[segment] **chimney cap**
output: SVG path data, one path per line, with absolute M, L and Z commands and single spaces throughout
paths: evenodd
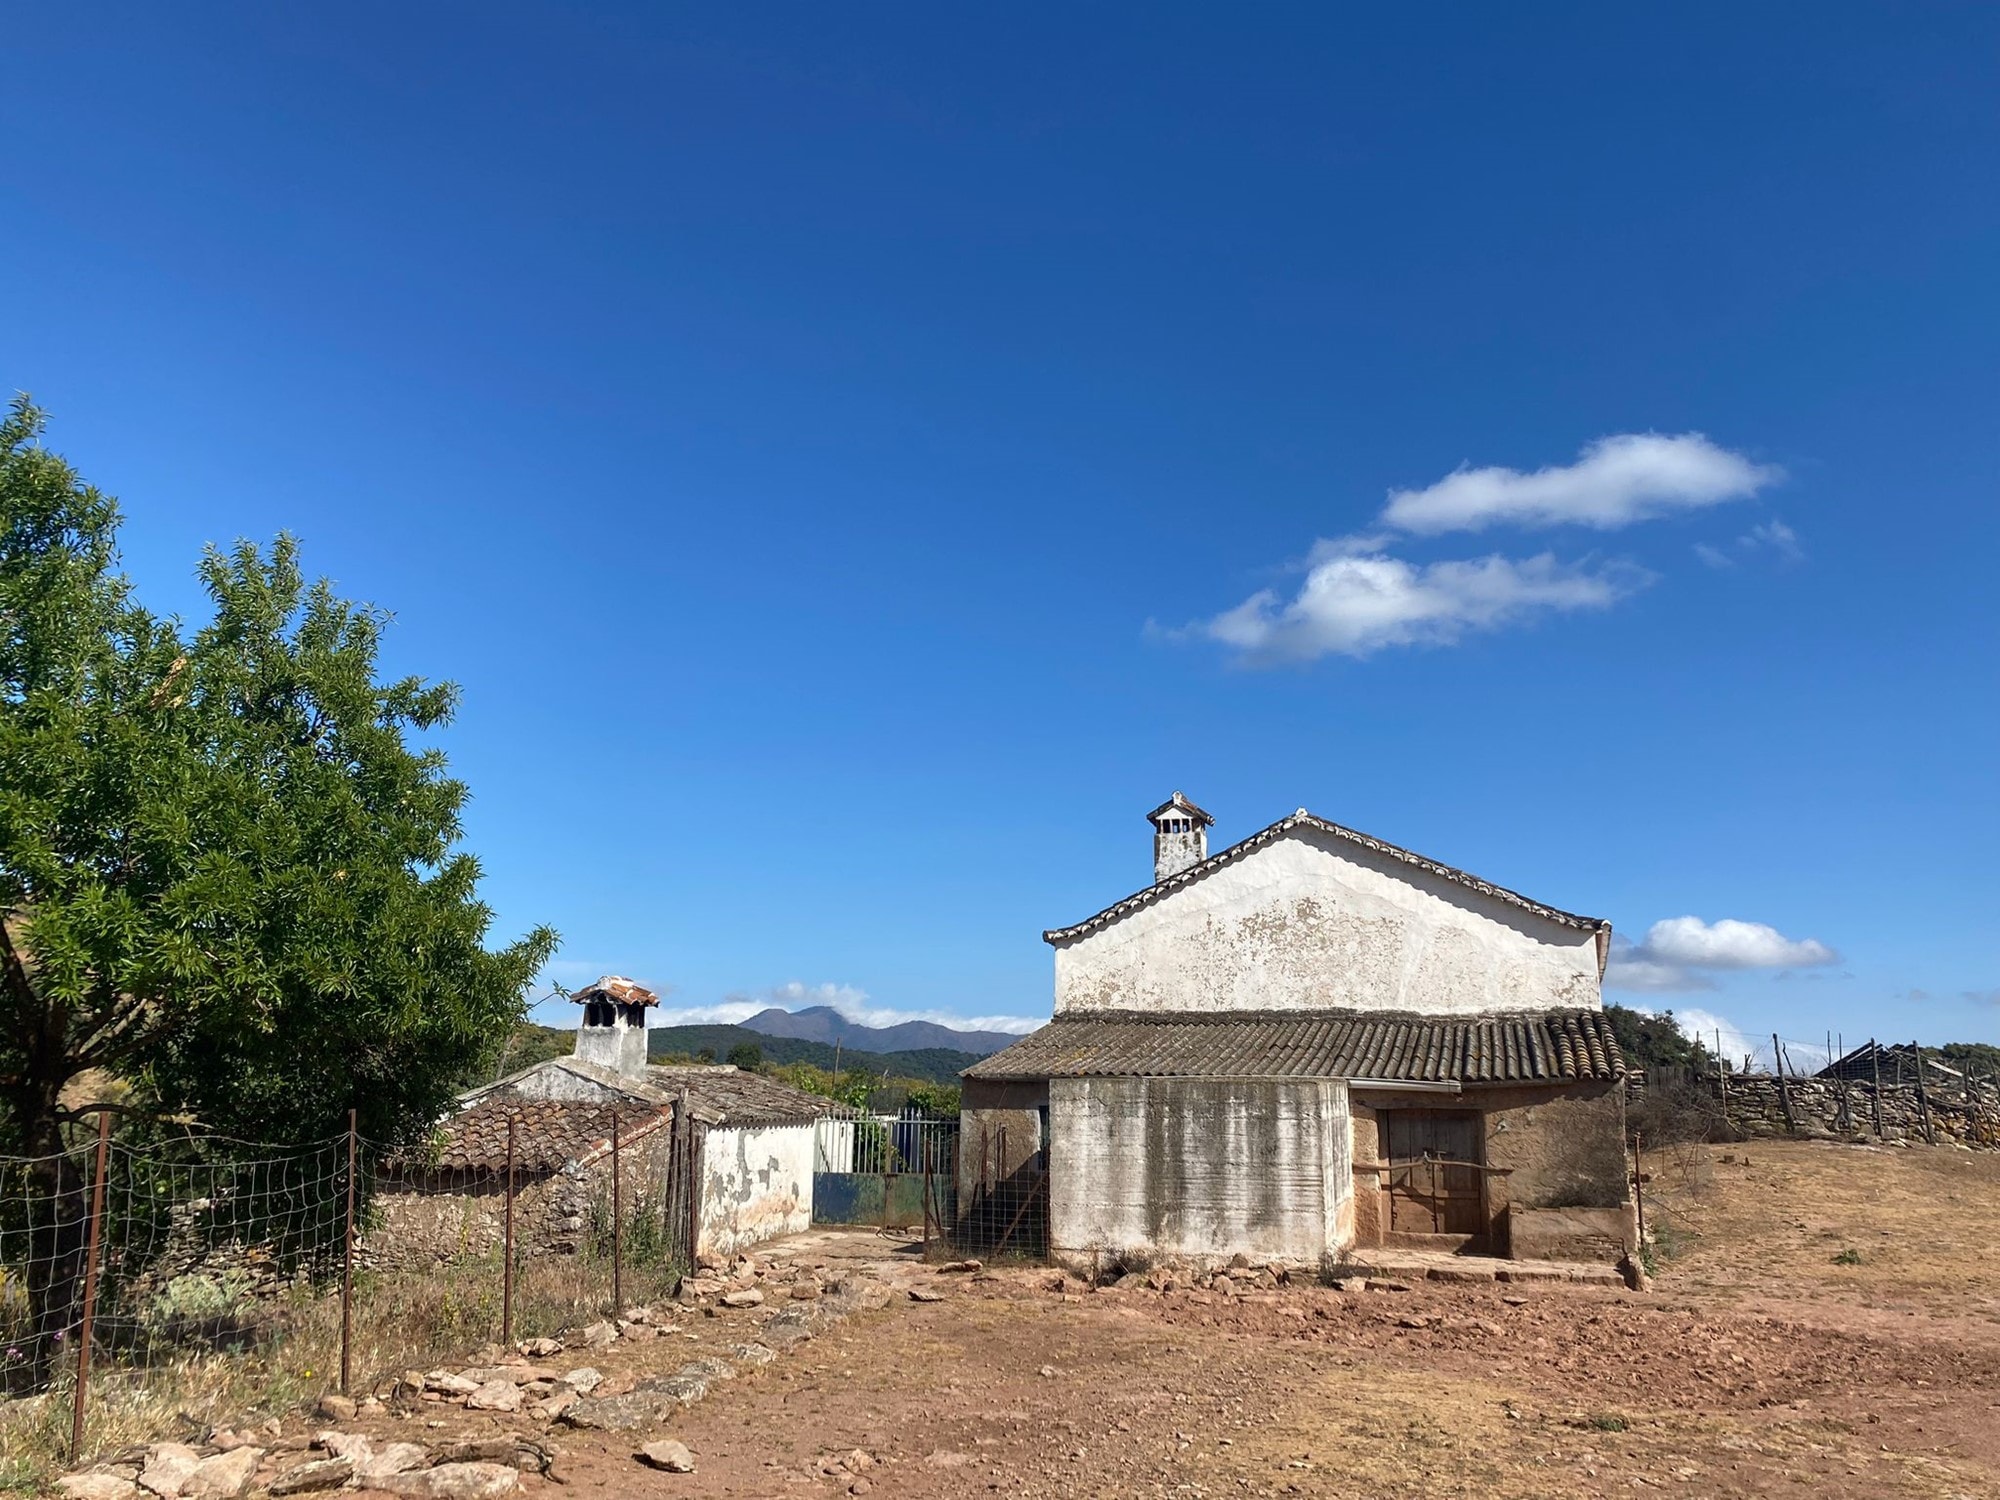
M 1214 824 L 1213 817 L 1184 796 L 1182 792 L 1175 790 L 1169 799 L 1147 815 L 1148 820 L 1156 825 L 1166 816 L 1191 817 L 1204 827 Z
M 584 1004 L 597 999 L 607 999 L 621 1004 L 645 1006 L 657 1006 L 660 997 L 654 992 L 623 976 L 605 975 L 590 985 L 572 993 L 569 998 L 575 1003 Z

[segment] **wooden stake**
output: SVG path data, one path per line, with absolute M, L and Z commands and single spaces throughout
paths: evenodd
M 1644 1177 L 1641 1152 L 1642 1134 L 1635 1130 L 1633 1140 L 1633 1176 L 1639 1241 L 1643 1244 L 1646 1237 L 1645 1211 L 1643 1191 Z
M 624 1305 L 622 1297 L 622 1217 L 620 1167 L 620 1127 L 615 1108 L 611 1124 L 611 1206 L 613 1255 L 612 1280 L 614 1317 L 621 1315 Z
M 357 1110 L 351 1108 L 349 1112 L 344 1250 L 343 1260 L 341 1357 L 339 1390 L 343 1395 L 348 1393 L 351 1382 L 352 1291 L 355 1232 L 357 1137 Z
M 515 1136 L 515 1121 L 511 1116 L 507 1124 L 506 1178 L 505 1182 L 502 1343 L 509 1346 L 512 1342 L 512 1289 L 514 1261 Z
M 1774 1032 L 1773 1037 L 1774 1054 L 1781 1104 L 1788 1131 L 1796 1131 L 1796 1122 L 1790 1097 L 1783 1054 L 1779 1037 Z
M 1925 1079 L 1925 1066 L 1919 1042 L 1913 1041 L 1911 1049 L 1915 1064 L 1917 1097 L 1920 1111 L 1920 1117 L 1927 1142 L 1932 1145 L 1936 1145 L 1936 1132 L 1930 1109 Z

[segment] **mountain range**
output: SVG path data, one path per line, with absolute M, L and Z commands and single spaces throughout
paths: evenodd
M 793 1012 L 772 1006 L 736 1024 L 742 1028 L 768 1036 L 832 1044 L 838 1041 L 842 1047 L 880 1053 L 943 1048 L 985 1057 L 1021 1039 L 1017 1034 L 991 1031 L 961 1030 L 926 1021 L 908 1021 L 885 1027 L 872 1027 L 853 1022 L 832 1007 L 820 1005 Z

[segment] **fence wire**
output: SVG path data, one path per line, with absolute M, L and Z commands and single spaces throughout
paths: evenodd
M 958 1253 L 977 1256 L 1045 1259 L 1049 1253 L 1049 1178 L 1047 1149 L 1036 1132 L 1009 1132 L 1004 1126 L 960 1137 L 956 1212 L 944 1226 L 944 1240 Z
M 498 1161 L 438 1161 L 436 1152 L 395 1151 L 358 1135 L 278 1148 L 208 1137 L 163 1141 L 105 1131 L 61 1154 L 0 1158 L 0 1384 L 12 1402 L 0 1402 L 0 1451 L 21 1440 L 9 1423 L 30 1407 L 76 1406 L 71 1452 L 112 1441 L 116 1425 L 84 1430 L 82 1390 L 98 1408 L 116 1407 L 120 1393 L 207 1410 L 228 1399 L 250 1407 L 288 1404 L 349 1383 L 360 1389 L 496 1339 L 531 1340 L 673 1293 L 691 1251 L 699 1130 L 673 1117 L 645 1120 L 628 1143 L 624 1125 L 581 1152 L 513 1151 Z

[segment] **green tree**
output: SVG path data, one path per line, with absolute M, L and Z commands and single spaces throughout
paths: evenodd
M 323 1137 L 343 1128 L 350 1106 L 375 1140 L 411 1141 L 448 1106 L 455 1084 L 492 1055 L 523 1013 L 526 985 L 554 948 L 546 928 L 495 951 L 484 946 L 492 913 L 477 898 L 478 863 L 458 846 L 466 791 L 438 752 L 409 742 L 449 721 L 457 690 L 417 679 L 378 681 L 378 645 L 386 616 L 303 581 L 293 540 L 208 553 L 200 568 L 214 617 L 194 635 L 141 609 L 116 564 L 117 507 L 40 445 L 43 416 L 21 397 L 0 425 L 0 1149 L 52 1157 L 64 1146 L 66 1087 L 91 1071 L 129 1082 L 138 1101 L 228 1135 L 275 1142 Z M 48 1249 L 58 1284 L 69 1249 L 66 1229 Z M 52 1176 L 44 1185 L 62 1204 L 66 1185 Z
M 763 1051 L 759 1044 L 745 1042 L 732 1047 L 726 1055 L 726 1062 L 745 1071 L 755 1071 L 762 1067 L 763 1059 Z
M 1603 1007 L 1629 1068 L 1655 1071 L 1670 1068 L 1689 1068 L 1703 1072 L 1713 1072 L 1715 1064 L 1711 1054 L 1698 1040 L 1690 1039 L 1680 1028 L 1670 1010 L 1654 1016 L 1613 1002 Z
M 0 429 L 0 1054 L 7 1141 L 34 1154 L 59 1146 L 60 1090 L 93 1067 L 129 1079 L 157 1104 L 229 1133 L 273 1141 L 331 1135 L 355 1106 L 371 1136 L 404 1141 L 434 1120 L 467 1068 L 490 1055 L 521 1016 L 526 985 L 553 948 L 544 929 L 496 952 L 483 946 L 492 913 L 476 898 L 478 863 L 458 846 L 466 787 L 447 775 L 443 754 L 408 741 L 449 721 L 457 696 L 453 686 L 376 678 L 382 613 L 339 600 L 325 582 L 305 585 L 292 539 L 208 554 L 200 569 L 215 615 L 192 639 L 136 606 L 115 566 L 116 507 L 38 444 L 41 415 L 20 399 Z

